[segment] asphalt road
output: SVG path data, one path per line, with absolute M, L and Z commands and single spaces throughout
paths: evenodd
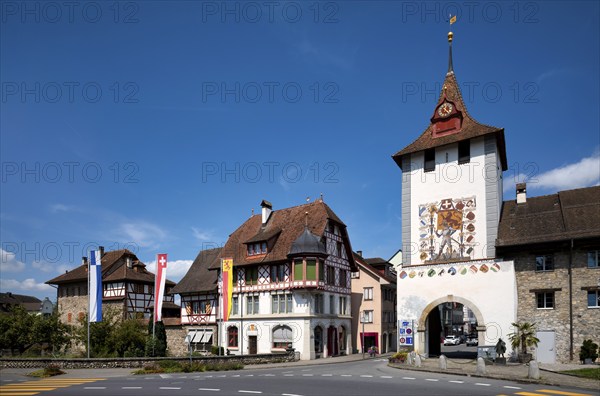
M 5 396 L 37 394 L 41 396 L 71 395 L 100 396 L 127 395 L 161 396 L 206 395 L 219 396 L 234 395 L 238 396 L 251 395 L 302 396 L 341 395 L 345 396 L 358 395 L 483 395 L 571 396 L 594 395 L 593 392 L 574 389 L 552 387 L 536 384 L 532 385 L 506 381 L 394 369 L 387 366 L 385 358 L 365 361 L 280 368 L 270 368 L 223 372 L 115 377 L 95 380 L 71 379 L 40 380 L 30 383 L 4 382 L 0 395 Z M 90 370 L 90 377 L 101 378 L 101 371 Z

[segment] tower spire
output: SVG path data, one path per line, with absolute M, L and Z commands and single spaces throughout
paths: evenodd
M 448 34 L 449 49 L 449 53 L 448 68 L 447 74 L 450 74 L 454 72 L 453 69 L 452 51 L 452 47 L 453 33 L 450 31 Z

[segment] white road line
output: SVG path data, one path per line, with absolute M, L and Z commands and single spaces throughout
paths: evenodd
M 303 376 L 311 376 L 312 378 L 313 374 L 303 374 Z
M 374 376 L 370 375 L 362 375 L 360 377 L 367 378 L 371 378 Z
M 230 377 L 240 377 L 240 375 L 233 375 Z
M 411 377 L 402 377 L 402 379 L 409 380 L 414 380 L 417 378 Z
M 219 375 L 215 377 L 219 378 L 223 378 L 228 376 L 225 375 Z
M 258 391 L 242 390 L 238 390 L 239 393 L 243 393 L 258 394 L 262 394 L 262 391 Z
M 182 388 L 180 387 L 161 387 L 158 389 L 165 390 L 179 390 Z
M 331 374 L 322 374 L 323 377 L 330 377 L 333 375 Z
M 295 394 L 283 393 L 282 396 L 303 396 L 301 395 Z
M 284 374 L 284 376 L 288 377 L 292 377 L 295 375 L 293 374 Z
M 303 369 L 300 371 L 312 371 L 312 369 Z
M 255 376 L 251 374 L 249 375 L 244 375 L 247 377 L 251 377 Z
M 1 380 L 4 382 L 11 382 L 15 380 L 13 380 Z
M 105 387 L 84 387 L 84 389 L 94 390 L 105 389 L 107 388 Z
M 430 379 L 428 378 L 424 380 L 427 380 L 425 381 L 437 382 L 440 380 L 436 379 Z
M 142 389 L 142 387 L 122 387 L 122 389 Z
M 514 389 L 518 390 L 522 389 L 521 387 L 511 386 L 502 386 L 505 388 L 510 389 Z
M 273 377 L 276 375 L 272 374 L 264 374 L 261 376 L 268 377 Z
M 352 377 L 352 375 L 347 374 L 343 374 L 340 376 L 345 377 Z
M 289 373 L 293 373 L 293 371 L 287 371 L 283 372 L 284 374 Z
M 475 383 L 475 385 L 480 386 L 491 386 L 491 384 L 485 383 Z
M 214 388 L 200 388 L 197 390 L 204 391 L 220 391 L 220 389 Z
M 463 384 L 464 382 L 465 381 L 451 380 L 448 382 L 452 383 Z
M 380 376 L 380 378 L 385 378 L 389 379 L 390 378 L 394 378 L 391 376 Z

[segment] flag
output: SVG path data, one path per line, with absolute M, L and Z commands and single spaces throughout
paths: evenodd
M 456 22 L 457 18 L 456 14 L 455 16 L 451 17 L 450 20 L 450 25 Z
M 222 279 L 223 317 L 222 315 L 223 321 L 228 321 L 231 310 L 232 297 L 233 285 L 233 259 L 222 259 Z
M 154 294 L 155 298 L 154 309 L 154 322 L 160 321 L 162 318 L 162 306 L 164 294 L 166 277 L 167 261 L 167 254 L 157 254 L 157 263 L 155 279 L 155 290 Z
M 90 256 L 88 262 L 89 302 L 88 312 L 89 318 L 89 322 L 102 322 L 102 299 L 103 295 L 101 258 L 99 249 L 90 251 Z

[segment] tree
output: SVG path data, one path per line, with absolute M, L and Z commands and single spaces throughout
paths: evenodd
M 516 331 L 508 335 L 513 349 L 518 349 L 520 354 L 527 354 L 527 347 L 533 347 L 537 346 L 540 341 L 535 335 L 536 333 L 535 323 L 523 322 L 517 322 L 512 324 Z
M 144 355 L 145 341 L 145 336 L 143 330 L 143 325 L 139 320 L 133 319 L 130 319 L 121 321 L 111 336 L 109 340 L 115 351 L 120 357 L 140 357 Z
M 64 346 L 70 343 L 70 332 L 71 326 L 65 324 L 60 321 L 57 311 L 55 310 L 53 314 L 47 317 L 39 315 L 35 317 L 31 331 L 32 343 L 36 343 L 42 345 L 42 351 L 49 349 L 53 352 L 60 349 Z
M 90 323 L 90 357 L 110 357 L 116 355 L 115 348 L 111 343 L 114 338 L 113 334 L 119 324 L 120 318 L 120 311 L 107 307 L 103 309 L 102 322 Z M 75 336 L 78 341 L 87 348 L 88 333 L 87 322 L 87 315 L 79 320 L 79 324 Z
M 11 308 L 10 314 L 2 316 L 0 327 L 2 334 L 0 338 L 0 343 L 3 348 L 11 349 L 11 353 L 17 350 L 19 354 L 23 354 L 27 349 L 31 347 L 34 343 L 31 332 L 36 318 L 35 316 L 28 313 L 25 308 L 19 305 L 16 305 Z
M 163 321 L 157 321 L 154 330 L 154 339 L 153 336 L 153 330 L 154 324 L 151 319 L 148 324 L 148 338 L 146 344 L 146 356 L 166 356 L 167 340 L 166 332 Z

